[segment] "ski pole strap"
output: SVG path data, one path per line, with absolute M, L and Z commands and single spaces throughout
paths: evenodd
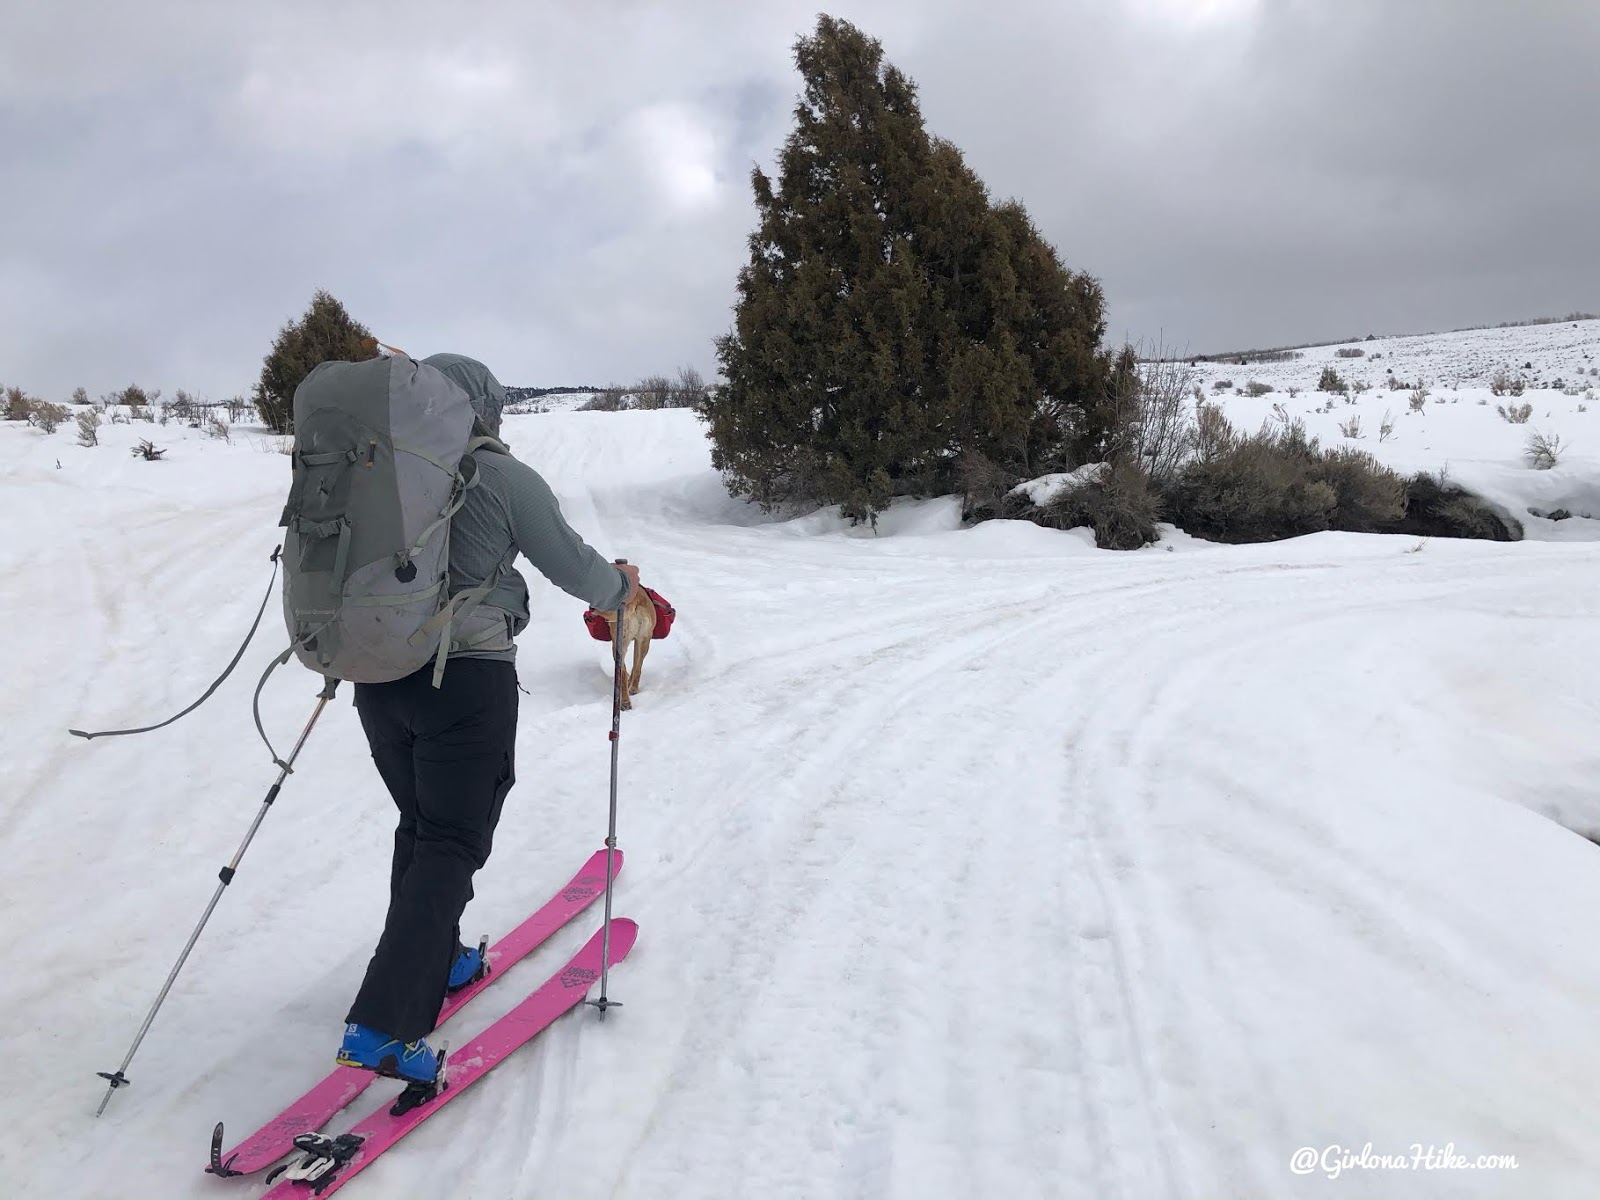
M 281 546 L 275 548 L 271 555 L 272 575 L 261 605 L 244 640 L 223 672 L 196 701 L 173 716 L 159 723 L 144 727 L 90 732 L 76 729 L 69 729 L 69 734 L 89 740 L 100 737 L 135 735 L 162 729 L 193 712 L 211 697 L 237 666 L 259 626 L 260 621 L 272 596 L 281 554 Z
M 274 670 L 288 661 L 294 651 L 294 644 L 289 647 L 268 664 L 259 680 L 252 698 L 252 713 L 256 729 L 268 751 L 273 763 L 287 774 L 292 773 L 292 766 L 278 756 L 265 731 L 260 712 L 260 698 L 268 679 Z

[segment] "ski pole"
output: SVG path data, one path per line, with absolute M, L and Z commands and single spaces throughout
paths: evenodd
M 282 763 L 279 775 L 268 791 L 260 808 L 230 863 L 219 871 L 219 885 L 167 978 L 119 1068 L 113 1072 L 98 1072 L 99 1077 L 109 1080 L 109 1087 L 96 1113 L 97 1117 L 103 1114 L 111 1097 L 117 1089 L 130 1083 L 125 1073 L 222 895 L 236 874 L 240 861 L 276 798 L 295 761 L 327 703 L 333 698 L 338 680 L 325 676 L 325 686 L 319 695 L 317 704 L 287 760 Z
M 611 746 L 610 790 L 608 834 L 604 842 L 607 849 L 602 954 L 601 986 L 599 999 L 584 1002 L 596 1007 L 602 1021 L 609 1007 L 620 1007 L 622 1003 L 609 1000 L 607 995 L 614 872 L 614 858 L 617 842 L 618 761 L 623 674 L 623 622 L 627 596 L 626 592 L 623 604 L 616 612 L 613 642 L 613 657 L 614 673 L 612 727 L 609 735 Z M 617 565 L 626 565 L 626 559 L 616 559 Z

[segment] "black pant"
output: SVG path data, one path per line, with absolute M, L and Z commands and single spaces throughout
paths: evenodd
M 397 682 L 356 685 L 355 701 L 376 765 L 399 810 L 386 924 L 347 1019 L 409 1042 L 433 1031 L 459 945 L 459 919 L 472 894 L 471 877 L 487 861 L 504 799 L 513 783 L 517 698 L 516 672 L 511 662 L 461 658 L 448 661 L 440 689 L 432 686 L 433 664 Z

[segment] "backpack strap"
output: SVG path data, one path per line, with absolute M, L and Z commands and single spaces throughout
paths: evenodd
M 482 584 L 455 594 L 412 638 L 413 643 L 437 632 L 440 639 L 432 682 L 435 689 L 441 686 L 446 662 L 450 651 L 453 625 L 462 619 L 487 597 L 498 584 L 504 565 L 502 560 Z
M 452 628 L 484 600 L 498 584 L 501 574 L 515 554 L 514 550 L 506 560 L 502 560 L 481 584 L 456 594 L 411 638 L 415 642 L 438 633 L 439 643 L 432 680 L 432 687 L 440 688 L 452 643 Z M 419 539 L 419 545 L 441 524 L 445 525 L 446 550 L 445 558 L 448 563 L 449 521 L 465 502 L 465 493 L 479 485 L 479 475 L 474 461 L 470 472 L 459 472 L 464 481 L 457 498 L 442 517 L 430 526 Z M 498 439 L 488 436 L 476 436 L 468 440 L 462 459 L 468 459 L 476 450 L 485 448 L 509 455 L 509 450 Z

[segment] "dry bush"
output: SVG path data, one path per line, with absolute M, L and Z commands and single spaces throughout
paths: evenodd
M 175 394 L 173 399 L 163 406 L 164 415 L 188 424 L 192 428 L 199 428 L 201 424 L 201 413 L 197 400 L 183 389 L 179 389 Z
M 1365 356 L 1365 352 L 1362 348 L 1356 347 L 1342 347 L 1335 351 L 1336 357 L 1340 358 L 1349 359 L 1361 358 Z
M 963 520 L 977 521 L 1018 514 L 1008 511 L 1007 498 L 1013 489 L 1024 480 L 998 465 L 980 452 L 970 449 L 963 452 L 957 460 L 956 473 L 957 484 L 963 496 Z
M 84 406 L 90 404 L 90 399 L 85 389 L 81 386 L 74 389 L 72 393 L 70 403 L 75 406 Z
M 1508 407 L 1504 405 L 1496 405 L 1497 411 L 1501 417 L 1509 423 L 1516 424 L 1526 424 L 1531 417 L 1533 406 L 1526 402 L 1521 405 Z
M 130 449 L 134 457 L 143 459 L 147 461 L 155 461 L 161 459 L 167 451 L 156 447 L 148 440 L 141 440 L 139 444 Z
M 1114 448 L 1117 462 L 1129 456 L 1158 487 L 1172 477 L 1193 450 L 1193 427 L 1190 398 L 1200 392 L 1191 365 L 1158 341 L 1143 355 L 1131 377 L 1132 396 L 1113 397 L 1113 404 L 1123 407 L 1124 415 L 1118 422 L 1125 433 L 1125 444 Z
M 578 411 L 592 411 L 615 412 L 628 408 L 628 389 L 618 384 L 612 384 L 594 395 L 578 407 Z
M 1408 398 L 1410 412 L 1414 413 L 1423 412 L 1429 395 L 1428 389 L 1420 384 L 1410 394 Z
M 33 402 L 20 387 L 12 386 L 5 389 L 4 419 L 8 421 L 24 421 L 28 420 L 33 406 Z
M 100 410 L 94 408 L 90 408 L 78 413 L 76 417 L 78 440 L 79 445 L 85 447 L 92 447 L 98 445 L 98 431 L 103 421 L 103 416 Z
M 1361 431 L 1361 419 L 1358 413 L 1339 425 L 1341 435 L 1347 439 L 1360 440 L 1364 436 Z
M 1522 525 L 1502 509 L 1448 481 L 1442 472 L 1437 476 L 1423 471 L 1407 481 L 1405 517 L 1392 531 L 1422 537 L 1471 538 L 1498 541 L 1519 541 L 1523 535 Z
M 1491 378 L 1490 387 L 1492 394 L 1498 397 L 1506 395 L 1521 396 L 1524 392 L 1527 382 L 1520 376 L 1513 376 L 1503 367 L 1499 367 Z
M 48 434 L 53 433 L 71 414 L 66 406 L 43 401 L 33 401 L 27 417 L 28 423 Z
M 1380 443 L 1386 442 L 1393 434 L 1395 426 L 1395 422 L 1391 413 L 1386 409 L 1380 425 L 1379 433 L 1380 435 Z
M 1549 470 L 1558 465 L 1562 449 L 1560 434 L 1552 433 L 1548 435 L 1533 430 L 1528 437 L 1524 453 L 1529 466 L 1537 470 Z
M 1161 502 L 1149 476 L 1133 461 L 1112 466 L 1100 479 L 1082 485 L 1055 497 L 1041 512 L 1040 522 L 1061 529 L 1089 527 L 1094 530 L 1097 546 L 1102 549 L 1133 550 L 1160 540 L 1157 526 L 1162 510 Z
M 1209 451 L 1191 462 L 1162 497 L 1167 517 L 1192 535 L 1228 542 L 1267 541 L 1335 528 L 1362 532 L 1382 528 L 1385 521 L 1397 521 L 1404 511 L 1404 481 L 1365 453 L 1351 449 L 1324 451 L 1299 420 L 1277 429 L 1266 427 L 1251 436 L 1240 435 L 1217 413 L 1201 440 Z
M 209 438 L 231 444 L 231 426 L 214 413 L 210 413 L 203 427 L 205 435 Z
M 1332 393 L 1344 393 L 1347 389 L 1346 383 L 1334 368 L 1330 366 L 1324 368 L 1320 375 L 1316 390 Z
M 649 375 L 641 380 L 633 387 L 634 407 L 653 410 L 667 407 L 671 398 L 672 388 L 671 381 L 664 375 Z
M 1402 477 L 1380 463 L 1367 452 L 1348 447 L 1339 447 L 1326 452 L 1310 469 L 1313 477 L 1332 488 L 1336 496 L 1336 505 L 1330 518 L 1330 528 L 1348 532 L 1381 532 L 1400 520 L 1405 512 L 1406 484 Z
M 1238 435 L 1220 407 L 1213 403 L 1197 407 L 1195 418 L 1194 453 L 1197 460 L 1205 462 L 1214 460 L 1231 451 L 1238 441 Z
M 1253 398 L 1258 398 L 1272 393 L 1274 389 L 1272 385 L 1264 382 L 1252 380 L 1247 383 L 1245 389 L 1245 394 Z
M 707 400 L 708 389 L 704 378 L 697 368 L 689 364 L 679 368 L 669 403 L 671 407 L 697 408 Z

